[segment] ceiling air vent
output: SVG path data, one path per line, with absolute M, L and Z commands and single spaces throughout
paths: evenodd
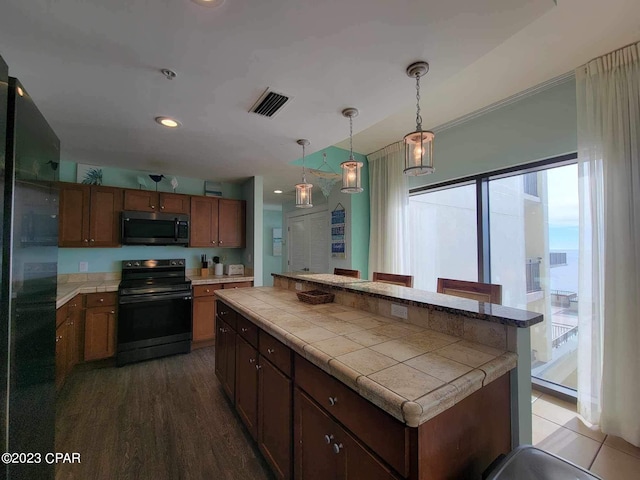
M 250 110 L 251 112 L 268 117 L 273 117 L 290 101 L 292 97 L 272 91 L 268 87 Z

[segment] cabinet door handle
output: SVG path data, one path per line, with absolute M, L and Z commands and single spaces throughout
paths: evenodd
M 99 300 L 101 303 L 104 302 L 104 298 L 100 298 Z
M 337 402 L 338 401 L 337 397 L 329 397 L 329 402 L 331 406 L 334 406 Z
M 341 449 L 343 448 L 343 444 L 341 442 L 340 444 L 334 443 L 333 446 L 333 450 L 335 454 L 339 454 Z
M 86 243 L 88 243 L 88 239 L 86 239 L 82 240 Z
M 211 241 L 211 244 L 215 244 L 216 242 L 215 241 Z
M 241 330 L 241 332 L 246 333 L 248 330 L 248 328 L 244 327 L 242 327 Z
M 219 243 L 221 245 L 224 243 L 220 240 Z
M 114 314 L 115 314 L 115 311 L 113 310 L 109 313 Z
M 268 354 L 272 354 L 276 351 L 274 349 L 270 348 L 268 348 L 267 351 Z
M 90 239 L 90 242 L 95 242 L 95 240 L 94 239 Z
M 324 436 L 325 442 L 329 445 L 334 438 L 334 436 L 332 434 L 328 434 Z
M 206 289 L 205 291 L 206 293 L 210 293 L 210 289 Z
M 165 206 L 163 205 L 162 204 L 160 208 L 162 209 L 165 209 Z
M 155 209 L 155 205 L 151 205 L 151 208 L 154 209 Z
M 219 328 L 219 332 L 222 333 L 224 333 L 223 328 Z
M 228 312 L 226 311 L 221 311 L 220 313 L 220 317 L 221 316 L 227 315 Z
M 252 358 L 250 358 L 249 361 L 250 364 L 252 364 L 256 362 L 256 359 Z
M 257 364 L 255 365 L 256 369 L 256 370 L 260 370 L 262 367 L 261 365 Z

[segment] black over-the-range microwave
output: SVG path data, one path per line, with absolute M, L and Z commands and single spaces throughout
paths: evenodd
M 182 214 L 159 213 L 128 211 L 123 211 L 121 215 L 121 224 L 122 244 L 127 245 L 188 245 L 189 241 L 189 216 Z

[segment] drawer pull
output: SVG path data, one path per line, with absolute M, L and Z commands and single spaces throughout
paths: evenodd
M 261 365 L 257 364 L 255 365 L 256 369 L 256 370 L 260 370 L 262 367 Z
M 327 444 L 331 444 L 331 442 L 334 438 L 335 437 L 331 434 L 329 434 L 324 436 L 325 440 L 325 441 Z
M 275 351 L 275 349 L 269 348 L 267 350 L 268 355 L 269 354 L 273 354 Z
M 337 397 L 329 397 L 329 403 L 332 407 L 333 406 L 337 403 L 338 400 Z
M 245 333 L 248 332 L 248 328 L 244 327 L 242 327 L 241 330 L 241 332 Z
M 115 314 L 115 311 L 113 310 L 109 313 L 114 314 Z
M 256 359 L 252 358 L 250 358 L 249 361 L 250 364 L 252 364 L 256 362 Z
M 226 311 L 221 311 L 220 314 L 220 316 L 224 316 L 228 314 L 228 312 Z
M 205 291 L 206 293 L 210 293 L 210 289 L 206 289 Z
M 339 454 L 341 449 L 343 448 L 343 444 L 341 442 L 340 444 L 334 443 L 333 446 L 333 450 L 335 454 Z
M 219 331 L 220 333 L 224 333 L 223 327 L 222 329 L 220 326 Z
M 99 301 L 99 302 L 103 303 L 101 302 L 104 302 L 104 298 L 100 298 Z

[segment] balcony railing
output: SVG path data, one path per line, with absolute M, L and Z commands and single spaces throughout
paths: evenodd
M 526 268 L 526 281 L 527 293 L 537 292 L 542 290 L 541 286 L 540 277 L 540 266 L 541 260 L 537 259 L 527 259 Z
M 524 193 L 537 197 L 539 197 L 538 190 L 538 181 L 537 179 L 538 175 L 536 171 L 532 173 L 527 173 L 523 175 L 524 189 Z
M 567 253 L 565 252 L 550 252 L 550 267 L 561 266 L 563 266 L 567 265 Z
M 574 336 L 578 335 L 578 326 L 565 325 L 565 324 L 552 323 L 552 348 L 556 348 L 565 343 Z

